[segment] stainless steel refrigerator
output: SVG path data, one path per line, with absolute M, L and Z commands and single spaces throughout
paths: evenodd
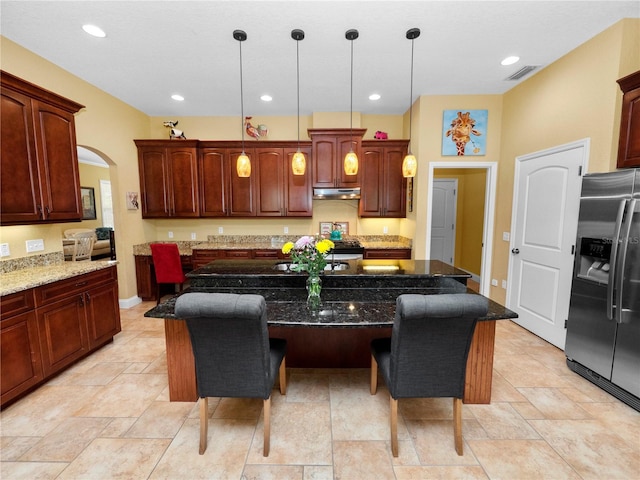
M 640 412 L 640 168 L 600 174 L 588 174 L 583 177 L 574 268 L 565 349 L 568 367 L 634 408 Z

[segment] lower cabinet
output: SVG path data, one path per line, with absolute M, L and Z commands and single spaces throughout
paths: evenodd
M 118 300 L 117 272 L 114 266 L 108 268 L 2 297 L 1 301 L 2 313 L 0 328 L 1 370 L 1 404 L 5 405 L 94 350 L 107 343 L 121 330 Z

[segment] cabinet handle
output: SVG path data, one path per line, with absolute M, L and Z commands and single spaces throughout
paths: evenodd
M 41 206 L 39 205 L 37 205 L 36 208 L 37 208 L 38 216 L 42 218 L 43 219 L 45 219 L 43 210 Z
M 76 289 L 77 287 L 81 287 L 87 285 L 88 281 L 81 281 L 83 282 L 76 283 L 75 285 Z
M 91 302 L 91 298 L 89 293 L 86 293 L 87 301 L 87 303 L 90 303 Z
M 45 206 L 46 214 L 47 219 L 50 215 L 50 213 L 51 211 L 49 206 L 47 206 L 46 208 Z
M 79 302 L 80 306 L 84 306 L 84 295 L 81 294 L 79 297 Z

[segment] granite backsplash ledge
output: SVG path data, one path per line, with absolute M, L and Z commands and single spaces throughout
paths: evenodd
M 177 244 L 181 255 L 190 255 L 193 249 L 198 247 L 211 249 L 216 248 L 224 249 L 229 248 L 279 249 L 288 241 L 294 242 L 302 235 L 208 235 L 206 241 L 173 241 L 149 242 L 133 246 L 133 255 L 150 256 L 150 243 L 173 243 Z M 343 237 L 344 240 L 358 240 L 366 248 L 408 248 L 412 248 L 412 239 L 396 235 L 348 235 Z

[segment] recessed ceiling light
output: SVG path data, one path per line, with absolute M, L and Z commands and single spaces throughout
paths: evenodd
M 266 94 L 265 94 L 260 97 L 260 99 L 263 101 L 268 102 L 272 101 L 272 97 L 270 95 Z
M 171 97 L 173 100 L 178 101 L 184 101 L 184 97 L 181 95 L 177 94 L 173 94 Z
M 382 97 L 378 94 L 371 94 L 368 98 L 371 100 L 378 100 Z
M 82 28 L 85 32 L 93 36 L 97 37 L 102 38 L 106 37 L 106 33 L 100 28 L 94 25 L 88 24 L 86 24 L 82 26 Z
M 510 56 L 508 57 L 507 57 L 501 61 L 501 65 L 506 66 L 514 64 L 520 60 L 521 59 L 517 56 Z

